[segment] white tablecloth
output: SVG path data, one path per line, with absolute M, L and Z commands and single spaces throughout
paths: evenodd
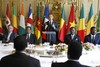
M 80 63 L 86 65 L 94 67 L 100 65 L 100 49 L 97 47 L 95 47 L 95 49 L 91 51 L 88 51 L 84 53 L 83 51 L 83 53 L 79 60 Z M 56 57 L 55 59 L 55 56 L 51 57 L 41 57 L 37 55 L 31 54 L 29 55 L 33 57 L 34 57 L 40 60 L 41 66 L 42 67 L 48 67 L 46 66 L 51 67 L 51 65 L 52 61 L 63 62 L 67 61 L 67 56 L 60 57 Z M 13 45 L 5 46 L 2 45 L 4 44 L 0 44 L 0 59 L 3 57 L 12 53 L 12 50 L 14 50 L 13 47 Z

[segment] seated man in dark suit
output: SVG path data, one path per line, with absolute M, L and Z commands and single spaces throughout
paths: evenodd
M 4 34 L 3 37 L 2 43 L 3 42 L 13 42 L 13 41 L 17 35 L 17 34 L 13 32 L 13 26 L 12 25 L 8 25 L 8 33 Z
M 88 42 L 95 44 L 93 45 L 100 44 L 100 33 L 97 33 L 96 27 L 91 27 L 90 32 L 90 34 L 86 36 L 85 37 L 84 41 L 85 43 Z
M 27 46 L 27 42 L 25 37 L 23 36 L 19 36 L 15 38 L 14 41 L 14 47 L 16 51 L 14 54 L 9 55 L 2 58 L 0 62 L 0 67 L 40 67 L 40 64 L 39 60 L 34 58 L 27 55 L 23 52 Z
M 64 42 L 69 45 L 69 44 L 71 41 L 75 41 L 81 43 L 80 37 L 76 34 L 76 30 L 75 27 L 71 27 L 70 30 L 70 34 L 66 35 L 64 41 Z
M 63 63 L 58 64 L 60 63 L 52 63 L 52 67 L 90 67 L 88 66 L 87 66 L 80 64 L 78 60 L 79 60 L 79 59 L 82 54 L 82 45 L 80 43 L 73 41 L 71 41 L 69 46 L 68 44 L 68 52 L 67 53 L 68 61 L 67 61 Z
M 28 26 L 26 28 L 26 34 L 23 34 L 23 36 L 25 36 L 27 40 L 28 43 L 31 44 L 37 44 L 37 40 L 36 35 L 31 33 L 31 28 L 32 27 Z

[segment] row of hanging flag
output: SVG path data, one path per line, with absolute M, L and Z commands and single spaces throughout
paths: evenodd
M 93 4 L 91 4 L 90 11 L 88 16 L 88 20 L 85 24 L 84 9 L 84 4 L 82 4 L 82 7 L 80 11 L 80 16 L 79 20 L 80 19 L 76 26 L 75 22 L 74 5 L 72 4 L 69 17 L 68 22 L 67 24 L 66 22 L 64 5 L 63 3 L 62 10 L 61 19 L 59 27 L 58 35 L 58 39 L 62 42 L 64 42 L 64 39 L 65 35 L 69 33 L 70 27 L 77 27 L 77 34 L 79 35 L 82 42 L 84 41 L 84 37 L 90 33 L 90 29 L 93 25 L 94 27 L 94 23 L 93 8 Z M 22 3 L 20 18 L 20 20 L 18 24 L 17 17 L 16 7 L 17 6 L 13 5 L 13 9 L 12 22 L 10 20 L 10 9 L 8 4 L 7 3 L 6 14 L 6 24 L 5 22 L 6 27 L 10 24 L 12 24 L 14 28 L 14 32 L 19 34 L 20 35 L 25 34 L 25 25 L 26 23 L 26 26 L 30 26 L 33 34 L 34 33 L 35 33 L 37 37 L 38 40 L 41 36 L 43 39 L 46 39 L 46 35 L 42 33 L 42 28 L 41 30 L 42 26 L 42 23 L 40 21 L 40 6 L 38 3 L 37 10 L 36 25 L 34 26 L 33 16 L 31 15 L 33 15 L 32 12 L 32 7 L 30 3 L 28 14 L 27 22 L 25 23 L 24 9 L 24 4 Z M 44 14 L 44 22 L 47 22 L 48 20 L 48 16 L 50 12 L 49 8 L 49 4 L 47 4 L 45 5 Z M 99 14 L 97 22 L 97 26 L 96 24 L 97 28 L 97 31 L 100 32 L 100 11 Z M 2 22 L 0 17 L 0 33 L 3 33 Z

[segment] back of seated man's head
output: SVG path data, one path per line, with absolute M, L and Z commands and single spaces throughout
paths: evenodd
M 23 51 L 27 46 L 27 41 L 25 37 L 26 36 L 17 36 L 14 40 L 14 47 L 16 51 Z
M 80 43 L 74 41 L 70 42 L 70 44 L 68 46 L 68 54 L 67 52 L 68 56 L 68 59 L 78 60 L 80 57 L 82 53 L 82 45 Z

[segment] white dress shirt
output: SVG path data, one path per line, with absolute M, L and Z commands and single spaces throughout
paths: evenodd
M 8 36 L 7 37 L 7 43 L 10 39 L 10 35 L 11 37 L 12 32 L 9 32 Z

